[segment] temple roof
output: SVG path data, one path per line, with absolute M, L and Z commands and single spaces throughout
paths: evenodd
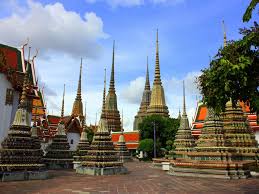
M 28 79 L 32 86 L 36 86 L 36 80 L 34 64 L 34 58 L 37 56 L 35 55 L 32 60 L 30 59 L 25 60 L 24 51 L 24 47 L 19 48 L 8 46 L 9 45 L 0 44 L 0 73 L 4 73 L 7 77 L 7 78 L 11 83 L 13 85 L 14 89 L 22 90 L 22 85 L 25 72 L 27 68 Z M 27 67 L 29 64 L 28 69 Z

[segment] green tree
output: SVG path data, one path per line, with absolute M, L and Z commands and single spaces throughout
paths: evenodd
M 226 102 L 231 98 L 234 106 L 238 100 L 240 100 L 249 104 L 252 112 L 259 112 L 259 53 L 258 49 L 259 43 L 259 29 L 258 25 L 255 21 L 253 26 L 249 28 L 240 29 L 240 33 L 243 37 L 239 40 L 235 41 L 229 41 L 226 47 L 220 48 L 217 54 L 211 62 L 209 68 L 202 70 L 202 75 L 198 79 L 200 90 L 204 97 L 204 100 L 207 105 L 213 107 L 218 112 L 224 111 Z M 252 0 L 244 16 L 244 21 L 248 21 L 251 17 L 252 10 L 256 7 L 258 0 Z
M 166 148 L 167 146 L 166 142 L 169 140 L 174 141 L 177 130 L 179 126 L 179 121 L 178 119 L 170 118 L 166 118 L 159 115 L 152 115 L 143 119 L 142 123 L 139 124 L 140 134 L 141 139 L 153 139 L 154 137 L 154 124 L 155 122 L 156 134 L 156 148 L 158 156 L 161 155 L 161 148 Z
M 138 150 L 146 152 L 148 156 L 148 158 L 152 158 L 153 154 L 153 148 L 154 144 L 153 139 L 144 139 L 140 141 L 139 145 Z

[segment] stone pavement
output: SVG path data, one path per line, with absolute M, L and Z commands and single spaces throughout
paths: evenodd
M 95 177 L 97 176 L 79 175 L 72 170 L 50 171 L 51 178 L 47 180 L 24 181 L 20 182 L 0 182 L 0 194 L 23 194 L 27 193 L 42 194 L 52 193 L 57 194 L 76 194 L 99 193 L 115 193 L 113 194 L 122 193 L 144 193 L 203 193 L 250 193 L 254 194 L 259 193 L 259 179 L 252 178 L 245 180 L 228 180 L 214 179 L 188 178 L 170 176 L 161 170 L 152 168 L 152 163 L 136 162 L 128 163 L 126 165 L 130 173 L 126 175 L 104 176 Z

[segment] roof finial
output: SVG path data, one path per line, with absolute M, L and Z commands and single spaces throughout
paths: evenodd
M 148 55 L 147 58 L 147 62 L 146 73 L 146 77 L 145 90 L 150 90 L 150 84 L 149 77 L 149 73 L 148 60 Z
M 101 116 L 102 118 L 106 117 L 105 113 L 106 115 L 105 110 L 105 104 L 106 90 L 106 67 L 104 70 L 105 74 L 104 72 L 104 84 L 103 95 L 102 110 Z
M 227 41 L 226 32 L 224 20 L 222 22 L 224 35 L 224 47 L 227 46 Z
M 157 84 L 161 84 L 160 70 L 159 57 L 159 45 L 158 34 L 158 30 L 157 28 L 156 43 L 156 59 L 155 74 L 155 78 L 154 83 Z
M 65 85 L 64 83 L 63 94 L 62 104 L 61 113 L 61 119 L 63 119 L 64 115 L 64 104 L 65 90 Z
M 109 90 L 112 91 L 113 90 L 114 91 L 115 90 L 115 86 L 114 71 L 114 62 L 115 58 L 114 60 L 115 56 L 115 41 L 113 41 L 113 47 L 112 62 L 112 67 L 111 71 L 110 84 Z

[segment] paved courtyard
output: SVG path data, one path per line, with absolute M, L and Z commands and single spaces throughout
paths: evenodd
M 229 193 L 253 193 L 251 194 L 259 193 L 259 179 L 252 178 L 245 180 L 232 180 L 210 179 L 190 178 L 186 178 L 170 176 L 161 170 L 152 168 L 152 163 L 136 162 L 126 164 L 130 174 L 122 175 L 97 177 L 77 174 L 73 170 L 63 171 L 50 171 L 51 178 L 43 181 L 36 181 L 8 182 L 0 183 L 0 193 L 3 194 L 12 193 L 17 194 L 32 193 L 45 194 L 49 193 L 62 194 L 76 194 L 99 193 L 145 193 Z

